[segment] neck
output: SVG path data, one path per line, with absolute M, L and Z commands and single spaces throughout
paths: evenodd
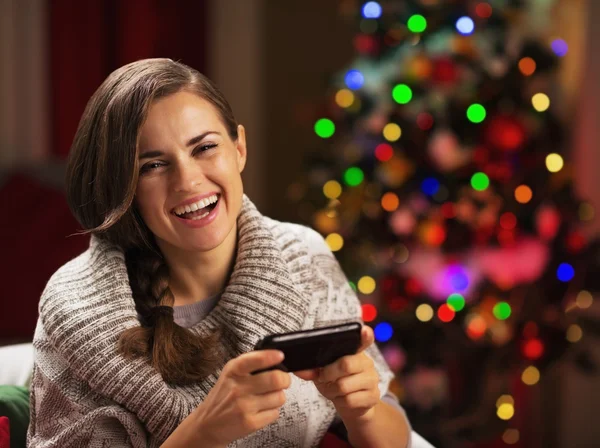
M 236 225 L 218 247 L 206 252 L 188 251 L 173 247 L 160 247 L 169 268 L 169 286 L 174 296 L 174 306 L 186 305 L 210 298 L 222 292 L 229 279 L 235 262 L 237 249 L 237 226 Z

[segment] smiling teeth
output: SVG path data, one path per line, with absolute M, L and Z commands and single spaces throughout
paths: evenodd
M 179 216 L 180 216 L 186 213 L 190 213 L 199 210 L 217 202 L 218 198 L 218 194 L 214 194 L 201 200 L 195 203 L 183 206 L 178 207 L 174 209 L 174 213 Z M 208 212 L 200 216 L 191 218 L 192 219 L 200 219 L 208 214 Z

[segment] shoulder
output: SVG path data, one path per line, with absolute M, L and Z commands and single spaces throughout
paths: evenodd
M 327 244 L 321 234 L 315 230 L 307 226 L 295 223 L 278 221 L 270 218 L 265 218 L 270 227 L 272 232 L 277 239 L 282 239 L 286 237 L 296 239 L 300 244 L 311 256 L 320 255 L 333 256 Z

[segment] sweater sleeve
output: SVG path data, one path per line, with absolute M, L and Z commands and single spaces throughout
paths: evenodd
M 35 361 L 30 394 L 30 423 L 27 436 L 27 446 L 32 448 L 111 447 L 147 447 L 147 438 L 145 430 L 135 415 L 116 403 L 96 393 L 83 381 L 77 378 L 56 349 L 49 341 L 39 319 L 34 339 Z

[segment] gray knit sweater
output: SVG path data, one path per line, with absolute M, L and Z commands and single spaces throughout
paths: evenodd
M 31 419 L 28 434 L 28 447 L 158 447 L 189 413 L 200 404 L 217 381 L 222 366 L 202 382 L 188 386 L 172 386 L 164 382 L 159 373 L 143 359 L 127 360 L 117 352 L 117 342 L 122 330 L 140 325 L 132 296 L 122 251 L 93 236 L 88 250 L 59 269 L 48 282 L 39 305 L 39 318 L 34 338 L 35 364 L 31 390 Z M 360 305 L 333 255 L 319 234 L 303 226 L 275 221 L 261 215 L 246 196 L 238 222 L 238 251 L 233 273 L 219 301 L 205 318 L 189 329 L 204 336 L 218 326 L 223 328 L 222 342 L 226 353 L 226 361 L 252 349 L 257 341 L 268 334 L 311 328 L 360 319 Z M 276 422 L 232 444 L 237 447 L 316 447 L 335 416 L 334 406 L 318 393 L 313 384 L 292 375 L 292 385 L 286 392 L 287 399 Z M 380 376 L 380 392 L 384 394 L 393 375 L 374 344 L 367 352 L 374 360 Z

